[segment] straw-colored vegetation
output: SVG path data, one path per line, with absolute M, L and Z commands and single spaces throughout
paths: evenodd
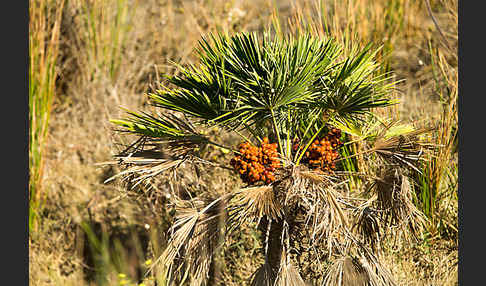
M 320 1 L 164 1 L 152 0 L 66 1 L 30 0 L 29 46 L 30 160 L 29 276 L 31 285 L 151 285 L 164 285 L 172 279 L 197 282 L 206 281 L 210 285 L 257 285 L 277 279 L 283 285 L 302 285 L 304 280 L 324 281 L 333 286 L 343 279 L 363 279 L 377 285 L 457 285 L 458 239 L 457 202 L 457 1 L 365 0 Z M 336 112 L 323 116 L 314 109 L 303 109 L 293 115 L 292 123 L 325 120 L 343 131 L 343 145 L 335 175 L 330 179 L 312 169 L 295 169 L 293 165 L 305 166 L 305 149 L 319 136 L 319 126 L 297 132 L 301 142 L 295 154 L 286 128 L 280 108 L 315 100 L 307 85 L 327 67 L 323 62 L 301 62 L 304 69 L 308 66 L 306 83 L 290 85 L 287 94 L 271 100 L 274 108 L 266 112 L 221 114 L 215 106 L 187 105 L 188 101 L 178 101 L 178 96 L 190 97 L 191 93 L 175 92 L 174 86 L 188 87 L 187 78 L 207 78 L 225 86 L 218 74 L 217 56 L 226 51 L 209 40 L 197 54 L 198 42 L 222 30 L 230 37 L 241 32 L 254 32 L 260 40 L 266 30 L 294 37 L 267 50 L 292 47 L 293 39 L 301 44 L 296 53 L 333 39 L 332 47 L 342 47 L 335 57 L 336 63 L 359 52 L 371 42 L 362 71 L 373 70 L 373 74 L 361 73 L 370 84 L 380 83 L 380 73 L 397 87 L 385 86 L 378 95 L 364 92 L 350 99 L 374 98 L 370 101 L 327 100 L 319 106 Z M 265 134 L 283 156 L 281 173 L 275 171 L 275 179 L 247 187 L 229 164 L 244 137 L 263 138 Z M 250 78 L 235 64 L 230 69 L 241 93 L 256 91 Z M 271 118 L 268 129 L 247 129 L 237 133 L 226 132 L 223 127 L 235 127 L 242 122 L 253 123 Z M 358 124 L 342 124 L 371 106 L 375 115 Z M 114 131 L 122 128 L 152 138 L 160 136 L 173 142 L 162 146 L 155 140 L 139 140 L 137 135 Z M 191 120 L 179 120 L 178 111 L 206 120 L 204 127 Z M 299 75 L 282 61 L 275 73 Z M 288 213 L 296 200 L 302 203 L 293 222 Z M 249 96 L 243 107 L 251 111 L 259 101 Z M 394 160 L 402 167 L 393 169 L 379 168 Z M 212 73 L 200 69 L 200 64 L 215 64 Z M 253 40 L 241 36 L 242 48 Z M 336 248 L 357 258 L 335 254 Z M 133 111 L 131 120 L 120 120 L 127 117 L 125 109 Z M 147 115 L 165 115 L 157 121 Z M 231 98 L 231 87 L 222 93 Z M 380 208 L 392 212 L 372 213 Z M 271 57 L 261 59 L 271 66 Z M 161 90 L 160 83 L 167 84 L 168 90 Z M 323 251 L 311 251 L 320 244 Z M 331 74 L 346 71 L 334 69 Z M 176 271 L 178 266 L 189 271 Z

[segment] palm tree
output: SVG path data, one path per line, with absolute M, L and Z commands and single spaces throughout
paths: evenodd
M 420 139 L 420 134 L 429 130 L 419 130 L 377 117 L 374 110 L 396 104 L 389 96 L 395 85 L 392 75 L 383 71 L 375 60 L 378 50 L 369 45 L 361 49 L 354 47 L 347 52 L 332 38 L 325 39 L 306 33 L 296 36 L 272 35 L 269 31 L 260 36 L 255 33 L 243 33 L 230 36 L 222 33 L 202 38 L 196 51 L 200 61 L 197 65 L 177 66 L 180 75 L 168 76 L 165 84 L 149 95 L 150 101 L 157 111 L 152 113 L 128 111 L 127 119 L 111 120 L 124 131 L 139 136 L 138 140 L 117 155 L 118 162 L 125 170 L 120 174 L 134 186 L 170 170 L 177 171 L 183 163 L 232 169 L 246 185 L 232 192 L 218 195 L 202 190 L 196 197 L 186 198 L 174 193 L 169 198 L 177 209 L 167 248 L 157 260 L 167 268 L 166 277 L 170 284 L 181 285 L 186 280 L 192 285 L 207 285 L 213 254 L 222 244 L 217 234 L 221 232 L 228 236 L 246 221 L 255 221 L 261 233 L 264 262 L 250 278 L 251 285 L 376 285 L 396 285 L 389 271 L 384 268 L 378 259 L 383 239 L 389 234 L 409 236 L 416 233 L 424 219 L 412 202 L 413 193 L 408 178 L 409 172 L 418 171 L 415 166 L 426 146 Z M 213 126 L 241 138 L 244 143 L 236 147 L 217 142 L 203 131 Z M 212 144 L 235 153 L 231 164 L 211 161 L 204 158 L 203 151 Z M 363 159 L 365 169 L 350 171 L 344 163 L 359 155 Z M 344 147 L 360 142 L 363 149 L 359 152 L 351 152 Z M 351 189 L 348 183 L 350 177 L 359 178 L 363 183 Z M 309 261 L 301 261 L 303 251 Z

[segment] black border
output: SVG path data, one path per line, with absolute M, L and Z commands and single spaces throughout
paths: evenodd
M 2 109 L 2 119 L 4 130 L 2 134 L 3 151 L 3 177 L 1 191 L 3 195 L 2 201 L 4 205 L 1 209 L 0 216 L 3 222 L 2 229 L 2 273 L 1 284 L 10 285 L 28 285 L 29 279 L 28 204 L 29 159 L 28 142 L 29 125 L 28 121 L 29 109 L 28 77 L 29 25 L 29 1 L 10 1 L 4 3 L 0 23 L 3 29 L 2 46 L 2 86 L 8 89 L 2 89 L 3 104 Z M 14 103 L 15 107 L 10 104 Z
M 458 278 L 459 285 L 478 285 L 484 284 L 484 275 L 483 264 L 472 257 L 473 253 L 482 256 L 478 251 L 484 243 L 481 233 L 484 224 L 481 210 L 485 209 L 484 193 L 481 183 L 475 185 L 474 181 L 483 177 L 483 169 L 473 165 L 472 155 L 476 157 L 482 153 L 481 139 L 470 137 L 476 135 L 480 136 L 480 132 L 467 133 L 467 129 L 473 129 L 480 130 L 481 117 L 484 113 L 483 106 L 480 101 L 484 96 L 480 85 L 485 81 L 483 71 L 475 69 L 474 65 L 481 65 L 477 59 L 481 59 L 479 51 L 484 50 L 481 39 L 484 25 L 480 23 L 484 18 L 484 10 L 479 7 L 472 6 L 471 3 L 483 3 L 479 1 L 458 0 L 458 14 L 459 18 L 458 29 L 458 86 L 458 105 L 459 155 L 458 199 L 459 253 Z M 470 146 L 473 142 L 478 146 Z M 470 234 L 466 235 L 468 229 Z M 477 281 L 483 281 L 478 284 Z

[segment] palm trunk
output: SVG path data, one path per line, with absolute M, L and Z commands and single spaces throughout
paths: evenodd
M 277 221 L 272 221 L 271 223 L 270 230 L 268 238 L 268 250 L 266 254 L 268 263 L 270 266 L 276 278 L 280 267 L 281 257 L 283 249 L 282 240 L 283 220 L 279 220 Z

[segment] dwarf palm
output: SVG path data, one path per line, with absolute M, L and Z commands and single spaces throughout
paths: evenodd
M 170 199 L 177 209 L 169 243 L 159 260 L 167 267 L 167 279 L 177 284 L 188 278 L 192 286 L 207 284 L 212 256 L 220 243 L 216 235 L 222 227 L 218 220 L 223 219 L 226 226 L 223 230 L 227 236 L 246 220 L 256 221 L 262 236 L 264 263 L 251 277 L 251 285 L 304 285 L 304 280 L 325 285 L 343 285 L 349 279 L 372 285 L 395 285 L 391 276 L 380 264 L 376 255 L 384 235 L 392 230 L 413 234 L 423 218 L 411 202 L 411 191 L 406 172 L 419 158 L 424 146 L 417 138 L 423 130 L 391 128 L 395 125 L 375 116 L 372 110 L 396 103 L 388 96 L 394 85 L 390 74 L 383 74 L 374 59 L 377 51 L 368 46 L 360 50 L 355 48 L 347 52 L 332 38 L 324 39 L 305 34 L 296 37 L 265 34 L 260 38 L 255 32 L 232 35 L 217 34 L 201 40 L 196 50 L 200 62 L 196 65 L 178 66 L 179 75 L 167 77 L 167 83 L 149 95 L 151 102 L 160 112 L 151 114 L 131 112 L 129 118 L 111 121 L 141 138 L 118 155 L 119 163 L 127 169 L 120 173 L 136 185 L 169 170 L 176 170 L 184 163 L 216 165 L 202 158 L 202 151 L 212 144 L 232 151 L 237 156 L 255 156 L 243 153 L 250 149 L 260 153 L 267 142 L 273 142 L 279 158 L 266 158 L 280 162 L 271 166 L 272 176 L 267 175 L 267 180 L 259 180 L 262 176 L 253 172 L 257 179 L 242 178 L 248 186 L 217 197 L 201 190 L 200 196 L 187 199 L 173 193 Z M 345 133 L 338 138 L 347 145 L 351 134 L 366 147 L 364 152 L 347 156 L 364 155 L 375 174 L 345 171 L 339 163 L 343 158 L 326 159 L 338 163 L 336 168 L 314 168 L 309 159 L 311 148 L 322 148 L 319 142 L 337 128 Z M 217 125 L 222 131 L 240 136 L 248 148 L 225 146 L 206 135 L 202 130 Z M 349 176 L 359 176 L 368 183 L 357 189 L 349 190 L 346 180 Z M 296 256 L 306 251 L 315 269 Z M 170 152 L 170 156 L 161 156 L 161 146 Z M 338 152 L 338 144 L 325 150 Z M 218 164 L 225 169 L 230 164 Z

